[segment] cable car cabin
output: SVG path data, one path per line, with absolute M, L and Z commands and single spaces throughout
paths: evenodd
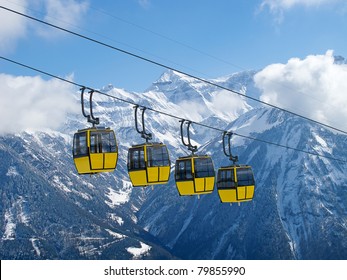
M 75 133 L 73 143 L 73 158 L 78 174 L 91 174 L 103 172 L 112 172 L 116 168 L 118 157 L 118 148 L 114 131 L 108 128 L 98 128 L 95 127 L 79 130 Z
M 232 166 L 222 167 L 218 170 L 217 183 L 217 188 L 218 192 L 221 202 L 232 203 L 239 202 L 243 202 L 252 200 L 254 195 L 255 183 L 252 168 L 247 165 L 234 165 Z
M 181 157 L 176 160 L 175 170 L 175 174 L 176 186 L 178 191 L 181 196 L 207 194 L 212 193 L 214 189 L 215 177 L 215 173 L 213 163 L 211 157 L 205 156 L 192 155 L 187 157 Z
M 144 143 L 146 144 L 135 145 L 130 148 L 128 152 L 128 171 L 130 179 L 134 187 L 141 186 L 145 187 L 151 185 L 161 184 L 165 184 L 168 182 L 170 175 L 170 163 L 168 150 L 165 144 L 159 143 Z

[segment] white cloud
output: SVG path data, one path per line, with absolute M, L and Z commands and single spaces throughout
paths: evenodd
M 39 12 L 40 14 L 44 14 L 44 20 L 62 27 L 71 29 L 73 27 L 80 26 L 89 6 L 88 1 L 64 0 L 10 0 L 0 0 L 0 5 L 15 11 L 26 14 L 34 12 L 34 16 Z M 51 28 L 41 25 L 13 12 L 2 9 L 0 9 L 0 51 L 5 52 L 13 51 L 18 41 L 26 36 L 30 37 L 29 31 L 35 31 L 39 36 L 48 37 L 55 36 L 60 33 L 56 32 Z
M 59 26 L 63 28 L 71 29 L 72 28 L 80 25 L 88 9 L 89 5 L 86 1 L 79 2 L 75 0 L 45 0 L 41 2 L 44 4 L 45 14 L 44 20 L 48 22 Z M 51 28 L 47 29 L 48 28 L 40 28 L 40 35 L 49 37 L 57 33 L 53 32 Z
M 211 109 L 218 113 L 220 117 L 222 117 L 227 121 L 233 120 L 250 109 L 251 107 L 245 102 L 244 98 L 241 97 L 237 95 L 233 94 L 228 91 L 224 90 L 220 90 L 222 91 L 216 91 L 213 95 L 211 107 L 213 107 Z
M 340 0 L 263 0 L 262 3 L 263 6 L 267 6 L 272 10 L 278 9 L 282 9 L 284 10 L 292 8 L 294 6 L 300 6 L 312 7 L 319 6 L 323 4 L 330 4 L 338 2 L 343 2 Z
M 17 77 L 5 74 L 0 74 L 0 111 L 3 119 L 0 123 L 0 134 L 21 132 L 25 130 L 38 131 L 48 129 L 56 129 L 65 122 L 67 113 L 77 113 L 80 108 L 73 95 L 76 90 L 73 86 L 55 79 L 46 81 L 38 76 L 34 77 L 22 76 Z
M 333 51 L 329 51 L 324 55 L 312 55 L 308 56 L 304 59 L 294 58 L 290 59 L 286 64 L 275 64 L 268 66 L 258 73 L 254 78 L 256 86 L 262 91 L 261 100 L 306 116 L 313 119 L 332 125 L 344 130 L 347 129 L 346 121 L 347 115 L 347 64 L 338 65 L 334 63 Z
M 264 8 L 268 8 L 273 15 L 274 15 L 277 22 L 279 23 L 283 20 L 284 14 L 285 11 L 290 9 L 296 6 L 303 6 L 309 8 L 314 7 L 318 7 L 324 5 L 335 5 L 336 3 L 340 3 L 345 4 L 345 0 L 263 0 L 260 6 L 260 9 L 263 10 Z
M 8 52 L 13 49 L 18 39 L 23 38 L 27 31 L 27 20 L 20 16 L 12 13 L 3 9 L 0 9 L 0 51 L 4 52 Z M 26 11 L 27 1 L 25 0 L 14 0 L 10 2 L 5 0 L 0 0 L 0 5 L 17 11 L 23 13 Z

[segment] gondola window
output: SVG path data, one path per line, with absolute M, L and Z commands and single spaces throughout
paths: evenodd
M 137 169 L 143 169 L 146 167 L 145 164 L 144 150 L 142 146 L 141 148 L 137 148 L 133 149 L 130 150 L 128 156 L 129 156 L 128 165 L 129 163 L 129 168 L 130 170 Z
M 239 168 L 235 171 L 237 172 L 238 184 L 240 186 L 248 186 L 253 185 L 255 184 L 253 174 L 251 170 L 252 169 L 246 168 Z
M 169 165 L 169 156 L 167 152 L 167 150 L 165 146 L 150 146 L 146 148 L 148 149 L 147 150 L 148 166 L 151 167 L 165 166 Z
M 195 160 L 194 158 L 195 176 L 195 177 L 199 178 L 206 177 L 212 177 L 216 174 L 214 174 L 214 169 L 212 161 L 210 158 L 196 158 Z
M 177 181 L 182 180 L 189 180 L 193 178 L 192 174 L 192 170 L 191 161 L 190 159 L 186 160 L 183 160 L 176 162 L 176 179 Z
M 86 132 L 82 132 L 80 133 L 76 133 L 74 137 L 74 143 L 73 147 L 74 147 L 73 151 L 73 155 L 76 156 L 81 156 L 86 155 L 88 154 L 87 149 L 87 141 Z

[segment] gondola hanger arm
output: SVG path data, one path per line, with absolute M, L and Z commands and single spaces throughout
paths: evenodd
M 233 133 L 233 132 L 224 131 L 223 134 L 223 151 L 225 155 L 229 158 L 229 160 L 233 161 L 234 165 L 238 160 L 238 156 L 233 156 L 231 150 L 231 140 Z M 226 146 L 225 141 L 226 137 L 228 140 L 228 149 Z
M 89 99 L 89 113 L 91 114 L 87 114 L 85 111 L 84 96 L 84 94 L 86 89 L 88 89 L 85 87 L 83 87 L 79 90 L 81 90 L 81 104 L 82 112 L 83 116 L 87 118 L 87 121 L 93 124 L 93 127 L 99 124 L 99 118 L 96 118 L 93 113 L 92 102 L 92 101 L 94 90 L 90 90 L 89 93 L 90 94 Z
M 142 130 L 139 129 L 138 120 L 138 116 L 137 118 L 138 113 L 139 105 L 135 105 L 137 106 L 134 106 L 135 110 L 135 126 L 136 130 L 140 135 L 141 133 L 141 137 L 145 139 L 146 141 L 147 142 L 152 139 L 152 133 L 150 133 L 146 132 L 145 125 L 144 114 L 146 109 L 147 109 L 146 107 L 142 107 L 140 108 L 142 112 L 141 115 L 142 126 Z
M 93 125 L 97 124 L 96 125 L 100 123 L 99 118 L 94 116 L 93 112 L 92 101 L 94 90 L 90 90 L 89 92 L 90 96 L 90 113 L 91 121 L 93 124 Z
M 84 93 L 86 89 L 86 87 L 83 87 L 79 90 L 81 90 L 81 104 L 82 112 L 83 116 L 87 118 L 89 121 L 90 115 L 88 115 L 85 113 L 84 104 Z
M 184 119 L 183 119 L 179 121 L 181 122 L 181 124 L 180 128 L 181 136 L 181 140 L 184 146 L 186 146 L 193 154 L 197 151 L 197 147 L 196 145 L 192 145 L 190 137 L 190 126 L 192 122 Z M 188 143 L 185 142 L 184 138 L 183 127 L 186 122 L 187 126 L 187 135 Z

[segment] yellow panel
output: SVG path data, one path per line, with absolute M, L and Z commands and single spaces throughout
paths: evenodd
M 139 170 L 135 171 L 129 171 L 129 176 L 131 181 L 134 187 L 135 186 L 144 186 L 148 185 L 147 182 L 146 170 Z
M 90 173 L 89 158 L 87 155 L 86 157 L 82 157 L 74 158 L 74 162 L 78 173 L 81 174 Z
M 149 182 L 157 183 L 159 180 L 159 168 L 157 167 L 147 167 L 148 181 Z
M 234 189 L 224 190 L 226 189 L 217 190 L 220 197 L 221 202 L 228 202 L 230 203 L 237 202 L 236 194 L 236 190 Z
M 245 198 L 249 199 L 252 199 L 254 195 L 254 186 L 247 186 L 247 191 L 246 193 L 247 197 Z
M 180 182 L 176 182 L 176 184 L 179 194 L 183 196 L 186 195 L 193 195 L 195 194 L 193 181 L 182 181 Z
M 205 178 L 195 178 L 195 191 L 200 193 L 205 191 Z
M 170 167 L 168 166 L 162 166 L 160 167 L 147 167 L 148 180 L 148 184 L 150 185 L 155 184 L 164 184 L 168 182 L 170 174 Z
M 208 193 L 212 192 L 214 188 L 214 184 L 215 178 L 213 177 L 204 177 L 202 178 L 195 178 L 195 188 L 196 194 L 199 194 Z
M 110 169 L 114 169 L 116 166 L 118 154 L 116 153 L 105 153 L 104 156 L 104 168 Z
M 241 188 L 240 185 L 237 189 L 237 195 L 238 195 L 237 199 L 240 200 L 244 200 L 246 197 L 246 187 L 242 186 Z
M 170 166 L 163 166 L 159 167 L 160 169 L 160 181 L 164 182 L 163 181 L 167 182 L 169 180 L 170 174 Z
M 205 190 L 208 192 L 212 192 L 214 189 L 215 181 L 215 177 L 207 177 L 206 180 L 206 185 Z
M 103 154 L 101 153 L 97 153 L 93 154 L 90 154 L 91 168 L 92 170 L 97 169 L 103 169 Z

